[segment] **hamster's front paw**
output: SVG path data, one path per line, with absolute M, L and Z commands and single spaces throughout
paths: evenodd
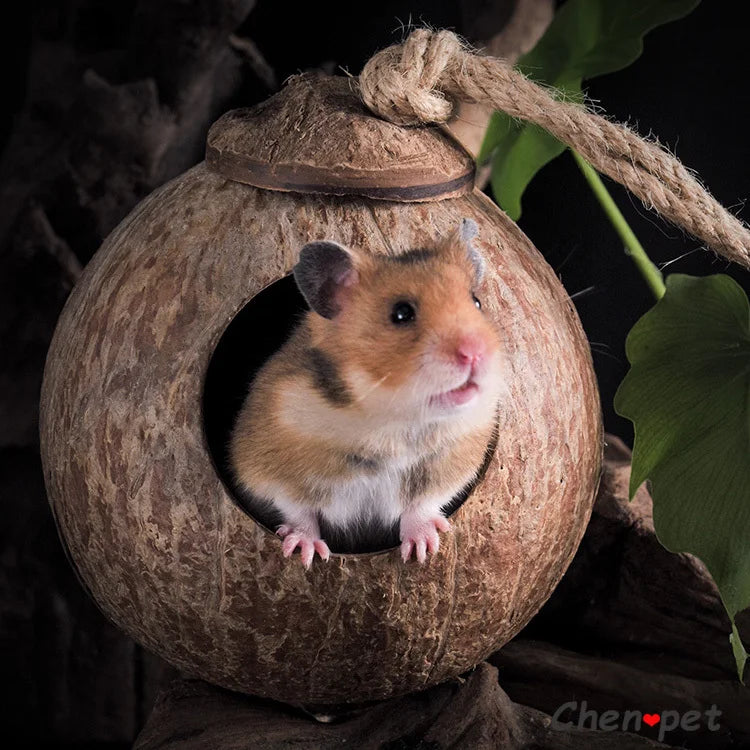
M 316 534 L 307 529 L 297 527 L 287 524 L 283 524 L 278 528 L 276 533 L 283 539 L 282 550 L 284 557 L 290 557 L 298 546 L 299 547 L 302 561 L 305 567 L 309 568 L 316 552 L 323 560 L 328 561 L 330 556 L 330 550 L 325 541 Z
M 410 560 L 413 550 L 419 563 L 426 562 L 427 552 L 434 554 L 439 548 L 439 531 L 446 532 L 450 530 L 451 526 L 447 519 L 438 511 L 427 514 L 418 512 L 406 512 L 401 516 L 400 525 L 401 555 L 404 562 Z

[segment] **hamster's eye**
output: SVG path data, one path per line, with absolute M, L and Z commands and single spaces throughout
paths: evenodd
M 402 325 L 415 320 L 416 312 L 413 305 L 407 302 L 402 301 L 395 303 L 391 311 L 391 322 L 396 325 Z
M 481 302 L 477 296 L 473 294 L 472 296 L 473 298 L 474 303 L 477 308 L 481 310 L 482 307 Z

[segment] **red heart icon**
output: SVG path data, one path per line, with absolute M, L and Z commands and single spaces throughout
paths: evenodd
M 660 720 L 660 714 L 643 714 L 643 721 L 651 727 L 657 724 Z

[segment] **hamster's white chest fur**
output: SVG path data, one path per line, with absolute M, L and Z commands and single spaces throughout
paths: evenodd
M 333 527 L 350 528 L 374 522 L 386 526 L 396 523 L 404 509 L 402 498 L 402 473 L 391 467 L 388 469 L 376 470 L 371 473 L 336 482 L 331 486 L 330 501 L 319 511 L 324 520 Z

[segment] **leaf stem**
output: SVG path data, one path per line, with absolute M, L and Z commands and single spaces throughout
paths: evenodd
M 626 253 L 630 256 L 658 301 L 665 293 L 665 286 L 661 272 L 648 256 L 614 201 L 596 170 L 575 151 L 571 149 L 574 158 L 605 213 L 624 244 Z

